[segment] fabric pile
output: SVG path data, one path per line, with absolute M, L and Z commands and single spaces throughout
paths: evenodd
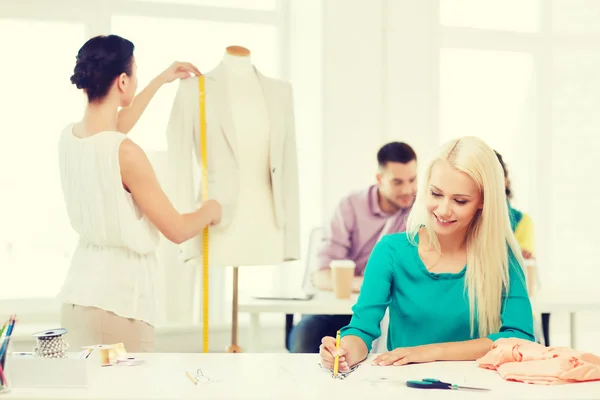
M 590 353 L 581 352 L 565 347 L 546 347 L 540 344 L 521 339 L 512 338 L 495 340 L 491 350 L 477 361 L 480 367 L 498 371 L 503 379 L 533 384 L 550 385 L 589 381 L 600 380 L 600 357 Z

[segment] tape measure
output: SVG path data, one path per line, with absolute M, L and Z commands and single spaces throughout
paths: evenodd
M 209 272 L 209 225 L 202 230 L 202 273 L 203 295 L 202 305 L 203 317 L 203 352 L 208 354 L 209 348 Z M 200 152 L 202 175 L 202 202 L 208 201 L 208 178 L 207 155 L 207 137 L 206 118 L 205 95 L 205 81 L 204 76 L 198 76 L 199 94 L 200 128 Z

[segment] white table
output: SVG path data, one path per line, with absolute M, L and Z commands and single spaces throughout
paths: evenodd
M 577 350 L 577 332 L 576 313 L 586 311 L 600 311 L 600 292 L 583 290 L 580 291 L 548 288 L 536 295 L 532 301 L 535 312 L 540 313 L 548 313 L 565 312 L 569 314 L 570 318 L 570 347 Z
M 354 293 L 349 300 L 344 300 L 336 299 L 333 292 L 327 291 L 318 291 L 312 299 L 308 300 L 275 300 L 257 299 L 249 297 L 240 298 L 238 305 L 238 312 L 250 313 L 250 335 L 249 352 L 257 352 L 260 348 L 260 334 L 261 336 L 260 317 L 260 313 L 299 314 L 352 315 L 352 307 L 356 302 L 358 295 Z
M 351 315 L 353 306 L 357 298 L 356 294 L 352 296 L 350 300 L 337 300 L 332 292 L 324 291 L 317 293 L 312 300 L 260 300 L 246 297 L 240 299 L 238 310 L 250 314 L 250 338 L 249 351 L 258 351 L 260 347 L 260 313 L 296 314 L 324 314 Z M 577 312 L 590 311 L 600 311 L 600 292 L 590 291 L 571 290 L 547 288 L 539 292 L 532 301 L 536 313 L 546 313 L 567 312 L 570 317 L 570 347 L 577 349 Z
M 394 367 L 374 367 L 367 361 L 344 380 L 332 379 L 330 372 L 318 367 L 318 356 L 306 354 L 154 354 L 138 355 L 148 360 L 145 365 L 133 367 L 98 367 L 88 389 L 35 389 L 13 388 L 11 392 L 1 395 L 2 399 L 38 400 L 47 399 L 81 400 L 86 399 L 127 400 L 206 399 L 237 399 L 242 400 L 257 399 L 313 399 L 400 398 L 404 399 L 419 398 L 494 399 L 597 399 L 600 392 L 600 382 L 595 382 L 554 386 L 529 385 L 505 381 L 494 371 L 478 368 L 475 362 L 445 362 Z M 490 388 L 489 392 L 479 392 L 411 389 L 405 386 L 405 380 L 428 378 L 440 379 L 451 383 Z M 196 386 L 186 377 L 185 370 L 195 371 L 199 367 L 213 382 Z

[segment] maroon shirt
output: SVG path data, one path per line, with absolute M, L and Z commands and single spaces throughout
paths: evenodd
M 352 259 L 356 265 L 355 276 L 362 276 L 369 257 L 375 245 L 383 234 L 406 231 L 406 219 L 410 209 L 402 209 L 392 215 L 387 214 L 381 210 L 378 200 L 378 187 L 374 185 L 367 189 L 353 193 L 342 199 L 335 211 L 328 230 L 326 231 L 324 241 L 318 255 L 319 268 L 327 268 L 332 260 L 339 259 Z

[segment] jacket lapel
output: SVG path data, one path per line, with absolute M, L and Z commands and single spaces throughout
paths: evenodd
M 212 80 L 212 89 L 207 94 L 207 99 L 209 95 L 212 99 L 207 101 L 212 101 L 214 105 L 222 131 L 226 138 L 234 157 L 237 158 L 237 146 L 236 135 L 231 113 L 230 103 L 227 88 L 226 82 L 223 70 L 223 66 L 220 66 L 206 75 Z
M 262 87 L 270 121 L 269 141 L 270 155 L 270 162 L 272 167 L 276 165 L 280 164 L 281 149 L 284 126 L 284 121 L 282 117 L 282 100 L 284 99 L 278 98 L 275 85 L 273 80 L 266 77 L 255 68 L 259 81 Z
M 266 77 L 255 68 L 263 93 L 269 116 L 270 121 L 269 143 L 270 141 L 270 162 L 272 166 L 280 164 L 281 148 L 283 143 L 282 140 L 285 130 L 283 114 L 285 112 L 283 108 L 283 103 L 285 99 L 279 98 L 273 80 Z M 205 75 L 212 84 L 209 92 L 207 89 L 207 97 L 212 97 L 209 101 L 214 103 L 216 112 L 223 132 L 235 158 L 238 158 L 238 151 L 235 130 L 232 117 L 224 70 L 224 66 L 220 65 L 212 71 Z

